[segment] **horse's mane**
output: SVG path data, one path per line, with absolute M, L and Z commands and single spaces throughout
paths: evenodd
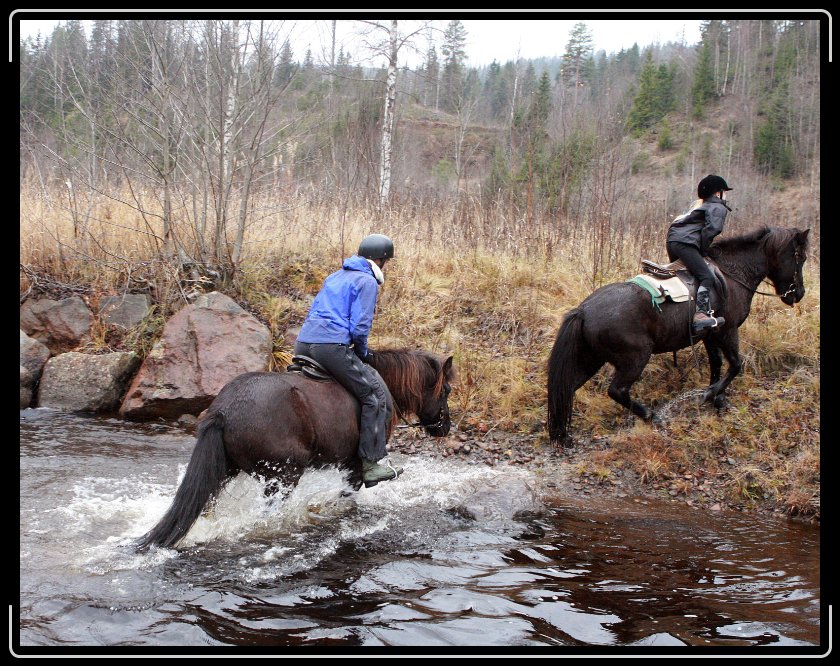
M 750 232 L 737 236 L 726 238 L 716 240 L 710 248 L 709 253 L 714 259 L 723 254 L 737 253 L 742 250 L 747 249 L 754 248 L 760 241 L 765 240 L 772 230 L 766 226 L 762 226 Z
M 401 349 L 384 349 L 375 351 L 372 365 L 383 378 L 396 402 L 400 404 L 404 411 L 414 413 L 422 407 L 424 387 L 434 384 L 434 396 L 439 396 L 445 381 L 453 379 L 454 371 L 451 364 L 445 374 L 440 359 L 428 352 L 403 348 Z
M 768 251 L 777 251 L 784 247 L 799 230 L 791 228 L 772 228 L 765 225 L 750 232 L 737 236 L 716 240 L 710 248 L 710 253 L 714 252 L 715 254 L 736 252 L 745 249 L 754 247 L 761 242 L 766 243 Z
M 800 231 L 792 228 L 772 228 L 765 225 L 750 232 L 737 236 L 716 240 L 709 249 L 709 256 L 716 260 L 725 259 L 729 256 L 738 254 L 744 251 L 754 249 L 763 245 L 766 253 L 771 256 L 777 254 L 790 243 L 791 239 Z M 806 239 L 804 249 L 807 249 L 807 239 Z

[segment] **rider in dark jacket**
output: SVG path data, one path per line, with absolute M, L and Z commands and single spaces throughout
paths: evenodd
M 725 192 L 732 190 L 721 176 L 708 175 L 699 182 L 697 192 L 699 200 L 689 212 L 675 219 L 669 227 L 666 242 L 667 251 L 671 261 L 682 260 L 688 270 L 697 279 L 696 310 L 692 322 L 693 331 L 698 331 L 724 323 L 722 318 L 713 317 L 710 305 L 710 291 L 714 283 L 713 275 L 703 257 L 707 256 L 712 240 L 723 231 L 725 219 L 730 209 L 724 200 Z
M 382 270 L 386 261 L 394 256 L 394 244 L 388 237 L 380 234 L 373 234 L 363 239 L 356 255 L 346 258 L 341 269 L 328 276 L 312 304 L 295 344 L 295 354 L 311 357 L 325 368 L 343 386 L 359 400 L 361 407 L 360 434 L 358 453 L 362 461 L 362 478 L 367 488 L 402 474 L 403 468 L 379 465 L 377 461 L 386 455 L 386 441 L 387 425 L 392 415 L 391 399 L 383 380 L 369 364 L 374 354 L 368 347 L 368 335 L 372 324 L 379 287 L 384 281 Z

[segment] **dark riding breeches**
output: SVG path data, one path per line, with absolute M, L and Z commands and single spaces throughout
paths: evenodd
M 378 461 L 386 455 L 386 439 L 387 425 L 392 417 L 392 402 L 385 383 L 375 369 L 363 363 L 348 345 L 331 343 L 307 343 L 298 341 L 295 345 L 295 354 L 311 357 L 321 365 L 345 388 L 359 400 L 361 407 L 360 437 L 358 452 L 360 457 L 372 461 Z
M 698 287 L 704 287 L 711 292 L 715 282 L 714 277 L 710 269 L 701 255 L 700 251 L 695 246 L 680 242 L 667 242 L 666 247 L 670 261 L 682 260 L 688 270 L 698 281 Z

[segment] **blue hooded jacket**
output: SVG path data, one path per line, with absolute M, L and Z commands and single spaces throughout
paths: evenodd
M 362 360 L 367 356 L 367 341 L 373 318 L 379 287 L 372 268 L 366 258 L 355 255 L 344 260 L 342 269 L 328 276 L 312 304 L 298 336 L 298 341 L 308 343 L 328 343 L 353 344 L 355 352 Z

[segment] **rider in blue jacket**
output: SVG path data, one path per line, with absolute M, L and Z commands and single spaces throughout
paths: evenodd
M 382 270 L 387 260 L 394 257 L 394 244 L 388 237 L 380 234 L 372 234 L 363 239 L 356 254 L 344 260 L 342 269 L 328 276 L 312 304 L 296 341 L 294 354 L 312 357 L 360 401 L 361 409 L 360 437 L 358 452 L 362 462 L 362 478 L 367 488 L 402 474 L 403 468 L 379 465 L 378 461 L 386 455 L 386 440 L 387 426 L 392 414 L 391 400 L 384 382 L 376 371 L 368 364 L 374 355 L 368 347 L 368 336 L 372 325 L 379 287 L 384 281 Z

